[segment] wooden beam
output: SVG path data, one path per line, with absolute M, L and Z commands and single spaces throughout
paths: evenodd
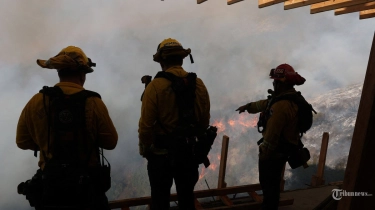
M 197 4 L 200 4 L 207 1 L 208 0 L 197 0 Z
M 218 182 L 218 187 L 216 188 L 224 188 L 226 187 L 225 180 L 225 176 L 227 159 L 229 142 L 229 137 L 225 135 L 223 137 L 222 143 L 222 147 L 220 160 L 220 164 Z
M 219 175 L 218 180 L 218 187 L 216 188 L 225 188 L 227 185 L 225 181 L 225 177 L 226 169 L 227 158 L 229 142 L 229 137 L 225 135 L 223 137 L 222 143 L 222 147 L 220 159 Z M 222 196 L 218 196 L 218 200 L 219 198 L 224 204 L 228 206 L 232 206 L 233 204 L 226 194 Z
M 263 202 L 262 196 L 261 198 L 257 193 L 253 191 L 254 192 L 248 192 L 248 194 L 252 197 L 254 201 L 261 203 Z
M 195 209 L 198 210 L 203 210 L 203 208 L 198 200 L 195 198 L 194 201 Z
M 365 3 L 372 1 L 373 0 L 330 0 L 319 3 L 318 3 L 311 5 L 311 8 L 310 13 L 313 14 L 321 12 L 323 12 L 349 6 Z
M 375 32 L 374 35 L 365 78 L 364 81 L 359 107 L 348 158 L 342 189 L 348 192 L 366 192 L 373 195 L 371 196 L 343 196 L 338 205 L 338 210 L 355 209 L 375 209 L 375 204 L 374 200 L 375 192 L 375 184 L 374 180 L 375 174 L 375 166 L 374 162 L 375 158 L 375 97 Z
M 261 8 L 269 6 L 280 3 L 287 1 L 285 0 L 258 0 L 258 7 Z
M 223 195 L 225 196 L 220 196 L 220 200 L 227 206 L 233 206 L 233 203 L 227 195 Z
M 261 207 L 261 203 L 257 202 L 251 202 L 253 203 L 248 203 L 238 204 L 231 206 L 217 207 L 206 209 L 209 210 L 259 210 Z M 282 206 L 293 205 L 294 201 L 294 199 L 292 198 L 280 198 L 279 202 L 279 206 Z
M 329 133 L 325 132 L 323 134 L 320 152 L 319 160 L 318 164 L 317 173 L 312 177 L 311 186 L 315 187 L 316 186 L 324 185 L 325 182 L 324 177 L 324 171 L 326 159 L 327 149 L 328 149 Z
M 237 3 L 241 1 L 244 1 L 242 0 L 227 0 L 227 5 L 231 5 Z
M 204 190 L 196 191 L 194 192 L 195 198 L 201 198 L 214 196 L 218 196 L 231 194 L 242 193 L 252 191 L 258 191 L 262 189 L 260 185 L 261 184 L 250 184 L 252 185 L 247 185 L 230 187 L 219 189 Z M 129 206 L 129 207 L 133 206 L 146 205 L 151 203 L 151 197 L 147 196 L 149 197 L 145 197 L 126 199 L 111 201 L 109 203 L 110 208 L 113 209 L 117 208 L 121 208 L 124 206 Z M 170 199 L 170 201 L 177 201 L 177 194 L 171 194 Z
M 339 15 L 346 14 L 354 12 L 357 12 L 365 10 L 375 9 L 375 1 L 371 1 L 373 2 L 363 3 L 365 4 L 360 4 L 352 6 L 341 8 L 335 10 L 335 15 Z
M 375 9 L 370 9 L 372 10 L 368 10 L 362 11 L 360 13 L 360 19 L 364 19 L 371 18 L 375 17 Z
M 286 2 L 285 0 L 284 6 L 284 10 L 292 9 L 296 8 L 310 5 L 321 2 L 325 1 L 327 0 L 287 0 Z

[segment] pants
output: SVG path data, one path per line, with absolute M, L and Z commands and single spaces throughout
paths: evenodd
M 171 164 L 171 160 L 165 155 L 152 155 L 147 158 L 148 162 L 147 168 L 151 189 L 151 197 L 152 201 L 151 208 L 153 210 L 168 210 L 170 206 L 170 190 L 172 186 L 174 179 L 178 198 L 178 205 L 180 210 L 195 210 L 194 199 L 194 195 L 193 193 L 195 185 L 199 179 L 198 165 L 192 162 L 187 162 L 183 164 Z
M 59 168 L 54 170 L 45 170 L 44 175 L 43 182 L 42 205 L 43 206 L 42 210 L 109 210 L 108 201 L 104 191 L 100 189 L 98 183 L 101 180 L 95 179 L 95 174 L 87 175 L 90 173 L 75 173 L 75 167 L 71 170 L 68 168 Z M 79 170 L 83 172 L 87 170 Z
M 275 159 L 259 160 L 258 164 L 260 185 L 261 185 L 263 193 L 263 197 L 262 210 L 277 210 L 280 196 L 280 192 L 281 174 L 284 166 L 288 158 L 284 157 L 283 158 Z
M 108 205 L 108 200 L 105 194 L 106 193 L 95 193 L 93 196 L 93 200 L 91 205 L 83 205 L 78 203 L 70 207 L 62 207 L 58 205 L 49 205 L 45 207 L 35 208 L 37 210 L 84 210 L 110 210 L 109 206 Z M 58 204 L 64 196 L 64 194 L 61 194 L 57 193 L 53 196 L 62 196 L 57 199 L 51 199 L 48 201 L 57 201 L 56 203 Z

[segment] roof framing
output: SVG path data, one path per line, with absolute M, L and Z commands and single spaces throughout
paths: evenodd
M 327 11 L 334 10 L 336 15 L 348 14 L 349 13 L 358 12 L 359 16 L 359 19 L 366 19 L 375 17 L 375 0 L 258 0 L 258 7 L 262 8 L 276 4 L 284 3 L 284 10 L 287 10 L 305 6 L 310 6 L 310 13 L 314 14 Z M 245 0 L 227 0 L 227 5 L 232 5 L 236 3 L 244 1 Z M 200 4 L 209 0 L 197 0 L 197 4 Z
M 229 5 L 239 2 L 244 0 L 227 0 L 227 5 Z
M 364 19 L 371 18 L 375 17 L 375 9 L 370 9 L 372 10 L 365 10 L 360 12 L 360 19 Z
M 335 10 L 335 15 L 340 15 L 354 12 L 367 11 L 365 10 L 375 9 L 375 0 L 374 2 L 370 2 L 362 4 L 360 4 L 352 6 L 342 8 L 338 9 Z
M 313 14 L 327 11 L 341 8 L 364 3 L 369 2 L 371 1 L 369 0 L 328 0 L 330 1 L 326 1 L 319 3 L 311 5 L 310 13 Z
M 311 5 L 317 3 L 319 3 L 323 1 L 327 1 L 325 0 L 287 0 L 286 2 L 285 0 L 284 6 L 284 10 L 292 9 L 305 6 Z

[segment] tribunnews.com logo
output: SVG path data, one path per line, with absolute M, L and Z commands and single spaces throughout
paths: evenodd
M 339 200 L 344 196 L 372 196 L 372 194 L 370 194 L 367 192 L 348 192 L 344 190 L 340 189 L 333 189 L 332 191 L 332 195 L 333 199 L 338 200 Z

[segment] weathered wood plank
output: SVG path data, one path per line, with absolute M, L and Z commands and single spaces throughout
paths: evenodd
M 371 18 L 375 17 L 375 9 L 372 9 L 370 10 L 361 11 L 360 13 L 360 17 L 358 18 L 363 19 Z
M 253 185 L 248 185 L 229 187 L 220 189 L 216 189 L 206 190 L 195 191 L 194 194 L 196 198 L 201 198 L 214 196 L 218 196 L 232 194 L 247 192 L 252 191 L 256 191 L 261 190 L 261 188 L 260 184 L 251 184 Z M 111 209 L 120 208 L 124 206 L 133 206 L 146 205 L 151 203 L 151 197 L 139 197 L 141 198 L 136 198 L 126 199 L 111 201 L 110 200 L 109 205 Z M 171 194 L 170 199 L 172 201 L 177 201 L 177 194 Z
M 261 8 L 269 6 L 280 3 L 287 1 L 285 0 L 258 0 L 258 7 Z
M 261 206 L 261 203 L 257 202 L 251 202 L 253 203 L 237 204 L 238 205 L 219 207 L 206 209 L 209 210 L 259 210 Z M 284 206 L 291 205 L 294 203 L 294 199 L 290 198 L 280 198 L 279 205 L 280 206 Z
M 233 203 L 227 195 L 223 195 L 225 196 L 219 196 L 220 200 L 227 206 L 233 206 Z
M 341 8 L 335 10 L 335 15 L 339 15 L 351 13 L 356 12 L 362 11 L 366 10 L 375 9 L 375 1 L 371 1 L 373 2 L 363 3 L 365 4 L 360 4 L 352 6 Z
M 248 192 L 248 193 L 254 200 L 254 201 L 262 203 L 263 201 L 263 200 L 256 192 L 252 191 L 253 192 Z
M 227 0 L 227 5 L 230 5 L 240 2 L 245 0 Z
M 313 186 L 313 187 L 322 185 L 325 183 L 324 176 L 324 171 L 326 159 L 327 149 L 328 149 L 329 133 L 325 132 L 323 134 L 320 152 L 319 160 L 318 164 L 317 173 L 314 175 L 313 176 L 311 182 L 311 186 Z
M 208 0 L 197 0 L 197 4 L 200 4 L 207 1 Z
M 225 184 L 225 179 L 226 167 L 228 151 L 229 141 L 229 137 L 225 135 L 224 134 L 222 141 L 222 147 L 220 159 L 220 164 L 218 182 L 218 187 L 216 188 L 222 188 L 226 187 Z
M 323 12 L 349 6 L 365 3 L 372 1 L 373 0 L 329 0 L 319 3 L 318 3 L 311 5 L 310 13 L 313 14 L 321 12 Z
M 285 0 L 284 6 L 284 10 L 292 9 L 296 8 L 310 5 L 321 2 L 325 1 L 327 0 L 287 0 L 286 2 Z
M 375 71 L 375 33 L 374 36 L 371 51 L 369 57 L 369 59 L 361 97 L 356 121 L 347 163 L 342 189 L 348 192 L 366 192 L 373 195 L 368 197 L 358 196 L 343 196 L 338 205 L 338 210 L 355 209 L 375 209 L 374 195 L 375 191 L 375 182 L 373 181 L 375 176 L 375 166 L 374 162 L 375 158 L 375 154 L 374 150 L 375 146 Z
M 196 210 L 203 210 L 203 208 L 198 200 L 195 198 L 194 201 L 194 203 Z

